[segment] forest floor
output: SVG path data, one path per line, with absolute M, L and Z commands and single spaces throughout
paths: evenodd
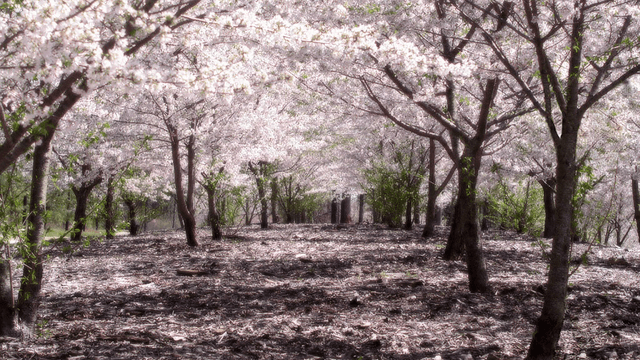
M 189 249 L 181 232 L 155 232 L 136 237 L 120 236 L 113 240 L 96 242 L 69 255 L 54 250 L 45 266 L 44 294 L 35 338 L 27 339 L 0 338 L 0 359 L 469 359 L 523 359 L 542 305 L 547 263 L 535 239 L 503 231 L 484 232 L 483 242 L 493 293 L 475 295 L 468 292 L 465 262 L 441 260 L 447 228 L 438 228 L 439 236 L 425 242 L 418 231 L 391 230 L 375 226 L 350 226 L 346 229 L 317 225 L 276 226 L 268 231 L 247 227 L 219 242 L 212 242 L 206 230 L 199 230 L 201 246 Z M 593 245 L 584 258 L 584 262 L 570 278 L 567 315 L 558 350 L 558 359 L 640 359 L 640 251 Z M 588 245 L 574 245 L 574 258 L 579 259 Z

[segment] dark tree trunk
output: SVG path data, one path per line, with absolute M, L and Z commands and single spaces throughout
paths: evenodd
M 438 226 L 442 225 L 442 210 L 439 206 L 435 206 L 435 220 L 434 222 L 436 226 Z
M 47 192 L 47 187 L 49 172 L 51 141 L 55 132 L 51 128 L 47 135 L 43 138 L 42 143 L 35 147 L 33 155 L 33 163 L 31 187 L 31 195 L 27 225 L 27 235 L 25 243 L 25 250 L 23 272 L 17 303 L 18 315 L 24 329 L 29 336 L 33 331 L 40 303 L 40 295 L 42 283 L 43 267 L 41 249 L 44 236 L 44 218 L 46 210 Z
M 577 126 L 574 131 L 569 130 L 576 122 L 564 122 L 562 139 L 557 149 L 558 164 L 557 169 L 555 233 L 553 240 L 547 284 L 542 312 L 537 322 L 533 338 L 529 348 L 527 359 L 550 359 L 554 356 L 557 343 L 559 339 L 565 316 L 569 260 L 572 237 L 573 208 L 572 199 L 575 191 L 576 165 L 575 153 L 577 141 Z
M 25 195 L 23 197 L 23 211 L 22 224 L 26 224 L 28 218 L 29 210 L 29 204 L 28 197 L 29 196 Z
M 279 190 L 277 180 L 277 178 L 275 178 L 271 180 L 271 211 L 272 223 L 279 223 L 280 220 L 278 214 L 277 203 L 277 199 L 279 194 Z
M 634 218 L 635 218 L 638 235 L 639 240 L 640 242 L 640 191 L 637 179 L 633 178 L 632 181 L 632 194 L 634 210 Z
M 334 198 L 331 203 L 331 222 L 332 224 L 336 224 L 338 221 L 337 215 L 338 211 L 338 200 L 335 198 Z
M 414 202 L 413 207 L 413 223 L 419 225 L 421 222 L 420 215 L 421 217 L 420 210 L 420 203 L 417 198 Z
M 437 202 L 437 198 L 447 185 L 455 173 L 456 166 L 452 167 L 445 179 L 439 187 L 436 184 L 436 144 L 434 140 L 430 138 L 429 157 L 429 168 L 427 202 L 427 210 L 425 225 L 422 235 L 423 238 L 428 238 L 434 236 L 435 232 L 435 226 L 441 224 L 441 212 L 438 212 Z
M 578 16 L 573 17 L 570 52 L 568 63 L 569 73 L 564 95 L 565 103 L 565 108 L 562 115 L 562 125 L 560 137 L 550 123 L 556 152 L 557 165 L 556 170 L 556 198 L 555 235 L 553 239 L 548 273 L 547 286 L 544 297 L 543 307 L 535 329 L 526 359 L 531 360 L 553 359 L 563 325 L 566 309 L 567 289 L 571 247 L 574 212 L 573 199 L 575 192 L 577 179 L 577 169 L 576 152 L 580 125 L 585 108 L 579 108 L 579 100 L 581 88 L 580 79 L 580 67 L 583 60 L 582 55 L 585 20 L 583 7 Z M 547 69 L 542 66 L 541 78 L 545 78 Z M 544 55 L 539 47 L 537 50 L 539 57 Z M 543 41 L 537 38 L 538 44 Z
M 258 185 L 258 192 L 260 199 L 261 210 L 260 215 L 260 223 L 261 229 L 268 229 L 268 204 L 266 196 L 265 180 L 261 178 L 256 180 Z
M 250 225 L 252 220 L 252 215 L 250 209 L 250 202 L 249 198 L 246 198 L 245 203 L 245 225 Z
M 548 238 L 553 238 L 555 235 L 555 218 L 556 206 L 554 196 L 555 196 L 556 178 L 550 178 L 545 180 L 539 180 L 540 185 L 542 186 L 543 192 L 543 197 L 545 213 L 545 221 L 544 228 L 543 237 Z
M 137 215 L 136 213 L 137 207 L 137 203 L 135 200 L 129 199 L 125 199 L 124 202 L 127 207 L 128 211 L 129 227 L 129 232 L 131 236 L 137 236 L 139 231 L 139 226 L 137 223 L 136 219 Z
M 205 190 L 207 191 L 207 195 L 209 211 L 208 216 L 211 228 L 213 240 L 222 240 L 222 235 L 219 212 L 218 212 L 215 199 L 215 190 L 205 185 Z
M 411 198 L 410 196 L 407 200 L 405 212 L 405 220 L 404 229 L 406 230 L 410 230 L 413 228 L 412 215 L 413 207 L 413 203 Z
M 68 231 L 70 227 L 70 222 L 71 202 L 71 192 L 67 192 L 66 210 L 65 215 L 65 227 L 64 225 L 65 231 Z
M 493 100 L 497 91 L 498 79 L 487 80 L 484 92 L 482 106 L 479 116 L 475 138 L 465 140 L 465 147 L 463 155 L 458 162 L 458 181 L 459 189 L 453 223 L 447 248 L 453 242 L 458 246 L 460 241 L 465 247 L 470 292 L 486 293 L 490 290 L 489 281 L 481 245 L 479 232 L 476 199 L 478 174 L 480 169 L 483 150 L 482 145 L 484 141 L 489 114 Z M 445 251 L 445 256 L 451 255 Z M 450 246 L 452 250 L 457 246 Z
M 13 295 L 11 271 L 11 265 L 10 260 L 0 257 L 0 336 L 7 336 L 14 337 L 19 335 L 17 320 Z
M 109 176 L 107 183 L 107 189 L 105 203 L 105 225 L 106 239 L 113 239 L 115 234 L 115 220 L 114 207 L 113 209 L 115 187 L 113 177 Z
M 72 241 L 81 241 L 82 233 L 85 229 L 87 218 L 86 220 L 87 204 L 91 191 L 103 180 L 100 176 L 88 182 L 83 182 L 80 187 L 72 186 L 72 190 L 76 199 L 76 206 L 74 216 L 74 223 L 71 238 Z
M 193 200 L 193 194 L 195 179 L 194 168 L 195 154 L 194 145 L 195 140 L 194 135 L 190 135 L 190 140 L 187 146 L 187 159 L 188 163 L 187 170 L 187 195 L 185 199 L 182 178 L 182 173 L 180 155 L 180 143 L 176 129 L 172 126 L 168 125 L 171 146 L 175 185 L 176 189 L 176 200 L 178 212 L 181 216 L 185 231 L 188 246 L 194 247 L 198 245 L 196 234 L 196 222 L 194 217 Z
M 461 258 L 464 253 L 465 246 L 462 235 L 462 225 L 461 213 L 459 208 L 460 198 L 458 197 L 455 204 L 453 214 L 451 220 L 451 228 L 443 257 L 444 260 L 455 260 Z
M 461 176 L 469 179 L 462 181 L 464 188 L 461 187 L 462 193 L 460 193 L 458 200 L 459 209 L 460 235 L 464 243 L 466 254 L 469 282 L 469 288 L 472 293 L 485 293 L 490 290 L 487 271 L 481 246 L 477 219 L 476 190 L 477 174 L 479 167 L 478 165 L 473 171 L 473 175 L 470 174 Z
M 365 194 L 360 194 L 359 197 L 359 204 L 358 219 L 358 223 L 362 224 L 364 221 L 364 208 L 365 198 Z
M 481 231 L 485 231 L 489 229 L 489 203 L 487 199 L 485 199 L 482 203 L 482 212 Z
M 340 216 L 340 223 L 343 224 L 351 223 L 352 222 L 351 215 L 351 195 L 347 195 L 342 199 L 341 203 Z
M 253 174 L 256 180 L 256 182 L 261 209 L 260 210 L 260 223 L 261 229 L 268 229 L 268 204 L 266 194 L 267 176 L 269 172 L 268 166 L 269 168 L 270 164 L 263 161 L 259 161 L 255 167 L 253 163 L 249 162 L 248 166 L 250 170 Z

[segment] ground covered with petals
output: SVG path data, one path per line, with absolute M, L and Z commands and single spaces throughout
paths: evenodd
M 419 231 L 390 230 L 382 227 L 350 225 L 341 229 L 320 225 L 276 225 L 268 230 L 246 227 L 215 243 L 200 229 L 201 246 L 189 249 L 181 232 L 155 232 L 136 237 L 121 236 L 109 241 L 98 241 L 69 255 L 55 251 L 45 265 L 44 296 L 35 338 L 25 339 L 0 338 L 0 359 L 424 359 L 523 359 L 542 304 L 547 263 L 544 257 L 546 239 L 541 246 L 532 238 L 509 232 L 485 231 L 483 241 L 492 289 L 490 294 L 469 294 L 465 263 L 441 261 L 447 228 L 439 228 L 439 237 L 422 241 Z M 570 278 L 567 315 L 558 352 L 561 359 L 640 359 L 640 251 L 580 244 L 574 245 L 574 264 L 580 266 Z

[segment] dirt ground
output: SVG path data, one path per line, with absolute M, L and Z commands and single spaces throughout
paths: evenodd
M 0 359 L 494 359 L 523 359 L 542 304 L 547 263 L 534 239 L 508 232 L 491 231 L 484 234 L 483 242 L 493 293 L 486 295 L 468 293 L 466 267 L 462 261 L 448 262 L 441 260 L 447 228 L 439 228 L 439 237 L 424 242 L 418 230 L 408 231 L 354 225 L 344 229 L 318 225 L 276 226 L 268 231 L 247 227 L 219 242 L 212 242 L 206 230 L 199 230 L 201 247 L 189 248 L 180 232 L 155 232 L 136 237 L 122 236 L 110 241 L 96 242 L 70 255 L 54 251 L 45 266 L 44 294 L 36 336 L 31 339 L 0 338 Z M 558 352 L 560 359 L 640 359 L 640 251 L 593 246 L 570 280 L 567 315 Z M 587 244 L 574 245 L 574 258 L 579 259 Z

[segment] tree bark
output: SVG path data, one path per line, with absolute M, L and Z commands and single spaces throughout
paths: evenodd
M 584 111 L 578 107 L 580 92 L 580 65 L 582 61 L 582 54 L 585 16 L 584 9 L 580 9 L 573 21 L 572 28 L 570 54 L 568 61 L 569 74 L 566 87 L 565 106 L 562 117 L 561 136 L 554 137 L 557 161 L 556 176 L 556 213 L 555 222 L 556 230 L 552 245 L 547 283 L 541 315 L 538 319 L 533 337 L 527 355 L 527 360 L 549 359 L 553 358 L 563 325 L 565 315 L 570 253 L 573 230 L 572 226 L 574 214 L 573 201 L 576 185 L 577 169 L 576 152 L 580 125 Z M 537 52 L 539 57 L 546 56 L 540 48 L 541 40 L 538 40 Z M 541 78 L 545 79 L 547 68 L 543 64 Z
M 411 196 L 407 199 L 407 200 L 405 212 L 405 220 L 404 229 L 406 230 L 410 230 L 413 228 L 412 215 L 413 208 L 413 204 Z
M 260 199 L 261 210 L 260 223 L 261 229 L 268 229 L 268 204 L 266 196 L 265 182 L 267 182 L 262 178 L 257 178 L 256 180 L 258 184 L 258 192 Z
M 195 139 L 193 134 L 190 139 L 187 149 L 188 172 L 187 176 L 188 180 L 187 193 L 186 199 L 185 197 L 183 185 L 181 164 L 180 155 L 180 143 L 176 128 L 168 124 L 169 133 L 171 146 L 175 185 L 176 189 L 176 200 L 178 211 L 182 219 L 186 235 L 187 245 L 193 247 L 198 246 L 196 234 L 196 223 L 194 215 L 193 202 L 193 193 L 195 178 L 193 173 L 195 157 L 194 144 Z
M 554 177 L 547 179 L 538 181 L 542 187 L 543 191 L 543 198 L 545 214 L 545 221 L 543 235 L 544 238 L 553 238 L 555 234 L 555 216 L 556 208 L 554 196 L 555 196 L 556 179 Z
M 425 222 L 425 226 L 422 233 L 422 238 L 428 238 L 434 236 L 435 232 L 435 226 L 441 224 L 441 214 L 438 213 L 437 202 L 438 197 L 447 185 L 455 173 L 456 166 L 454 165 L 450 170 L 447 176 L 440 186 L 436 186 L 436 145 L 435 140 L 430 139 L 429 156 L 429 165 L 428 169 L 429 173 L 428 180 L 427 207 L 427 212 Z
M 359 204 L 358 219 L 358 223 L 361 224 L 364 222 L 364 208 L 365 198 L 365 194 L 360 194 L 359 197 Z
M 0 336 L 4 336 L 15 337 L 19 335 L 15 306 L 13 298 L 13 291 L 11 281 L 11 265 L 10 260 L 0 257 Z
M 74 223 L 71 238 L 72 241 L 81 241 L 82 233 L 85 229 L 86 223 L 87 202 L 91 192 L 102 180 L 101 175 L 93 180 L 81 183 L 80 187 L 72 186 L 72 190 L 76 198 L 76 206 L 74 216 Z
M 279 223 L 280 219 L 279 218 L 277 204 L 277 200 L 279 192 L 277 180 L 277 178 L 273 178 L 270 183 L 271 189 L 271 211 L 272 223 Z
M 106 239 L 113 239 L 115 234 L 115 217 L 113 205 L 114 201 L 115 184 L 112 176 L 109 176 L 107 183 L 107 189 L 105 203 L 105 227 Z
M 217 209 L 215 197 L 215 189 L 205 185 L 205 189 L 207 193 L 209 211 L 208 216 L 211 228 L 213 240 L 222 240 L 222 234 L 220 221 L 220 217 L 219 213 Z
M 637 231 L 638 233 L 638 238 L 640 242 L 640 191 L 638 183 L 638 179 L 632 178 L 632 194 L 634 210 L 634 218 L 636 222 Z
M 497 79 L 492 79 L 487 81 L 484 91 L 482 105 L 477 124 L 476 135 L 470 139 L 465 139 L 465 147 L 462 156 L 458 162 L 458 179 L 459 189 L 454 218 L 449 240 L 459 246 L 458 242 L 462 242 L 465 248 L 470 292 L 486 293 L 490 290 L 489 281 L 479 236 L 476 198 L 477 192 L 476 186 L 483 152 L 482 145 L 485 138 L 489 113 L 499 84 Z M 455 246 L 451 246 L 452 250 L 457 250 Z M 447 243 L 447 249 L 451 248 Z M 445 256 L 449 255 L 445 250 Z
M 133 199 L 126 199 L 125 198 L 124 203 L 127 207 L 128 211 L 129 227 L 129 234 L 132 236 L 138 236 L 139 226 L 137 223 L 136 217 L 137 204 L 135 200 Z
M 341 201 L 340 222 L 342 224 L 352 223 L 351 214 L 351 197 L 350 195 L 346 195 Z
M 458 197 L 455 204 L 453 213 L 451 221 L 451 229 L 449 234 L 447 243 L 443 257 L 444 260 L 455 260 L 461 258 L 464 253 L 464 243 L 462 235 L 462 223 L 460 207 L 460 198 Z
M 268 204 L 266 194 L 266 188 L 268 171 L 267 167 L 270 165 L 266 162 L 262 161 L 258 161 L 257 165 L 255 165 L 251 162 L 248 163 L 249 169 L 253 174 L 256 180 L 256 184 L 258 192 L 259 200 L 261 208 L 260 215 L 260 223 L 261 229 L 268 229 Z
M 338 221 L 337 215 L 338 211 L 338 202 L 336 198 L 334 197 L 331 203 L 331 222 L 332 224 L 336 224 Z
M 570 251 L 572 239 L 572 230 L 573 210 L 572 199 L 575 191 L 576 169 L 575 153 L 577 141 L 577 127 L 574 132 L 569 130 L 572 124 L 564 121 L 563 136 L 557 150 L 558 164 L 557 168 L 556 211 L 555 223 L 556 227 L 556 233 L 553 239 L 547 285 L 542 312 L 537 322 L 533 338 L 529 348 L 527 359 L 531 360 L 538 359 L 550 359 L 554 356 L 565 316 L 567 287 Z
M 46 210 L 47 188 L 49 173 L 51 143 L 55 129 L 48 129 L 47 133 L 40 144 L 34 147 L 30 207 L 27 225 L 27 236 L 25 242 L 25 251 L 23 271 L 17 304 L 18 316 L 27 335 L 31 335 L 35 325 L 40 302 L 40 295 L 42 283 L 43 267 L 41 249 L 44 236 L 44 219 Z

